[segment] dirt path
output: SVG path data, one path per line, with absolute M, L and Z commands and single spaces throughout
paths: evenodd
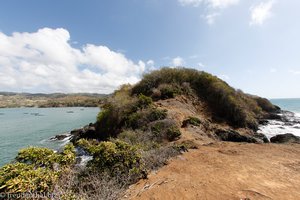
M 252 199 L 257 199 L 300 200 L 300 145 L 251 144 L 218 142 L 204 146 L 199 146 L 199 149 L 192 150 L 170 161 L 169 164 L 162 168 L 156 173 L 149 174 L 149 180 L 142 180 L 128 190 L 125 199 L 193 199 L 197 200 L 206 199 Z

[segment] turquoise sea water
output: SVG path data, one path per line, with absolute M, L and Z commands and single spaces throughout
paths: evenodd
M 0 166 L 11 161 L 16 155 L 19 149 L 31 146 L 40 146 L 58 149 L 62 146 L 63 142 L 53 141 L 49 140 L 52 136 L 65 133 L 77 128 L 79 128 L 91 122 L 96 122 L 96 117 L 99 111 L 99 108 L 81 108 L 75 107 L 73 108 L 18 108 L 0 109 Z
M 290 112 L 300 113 L 300 98 L 296 98 L 292 99 L 271 99 L 271 102 L 274 104 L 279 106 L 283 110 L 292 111 Z

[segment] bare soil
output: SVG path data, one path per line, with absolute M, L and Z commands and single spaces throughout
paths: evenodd
M 241 143 L 219 142 L 213 135 L 212 130 L 217 126 L 225 126 L 227 125 L 211 124 L 206 125 L 194 126 L 189 126 L 185 128 L 181 128 L 182 136 L 178 142 L 189 141 L 194 143 L 198 148 L 185 153 L 169 161 L 167 165 L 155 172 L 150 173 L 147 179 L 141 180 L 136 184 L 131 186 L 123 198 L 126 199 L 160 199 L 164 200 L 171 199 L 191 199 L 200 200 L 204 199 L 211 200 L 234 199 L 241 200 L 263 200 L 267 199 L 290 200 L 300 200 L 300 144 L 257 144 Z M 209 112 L 205 109 L 205 105 L 195 105 L 195 103 L 183 97 L 178 97 L 174 99 L 162 101 L 157 103 L 159 107 L 167 109 L 169 117 L 174 119 L 180 124 L 183 120 L 189 116 L 195 116 L 204 121 L 210 121 Z

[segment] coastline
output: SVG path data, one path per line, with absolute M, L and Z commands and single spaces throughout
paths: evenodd
M 108 95 L 102 94 L 83 94 L 79 93 L 71 94 L 56 93 L 52 94 L 38 94 L 16 93 L 10 93 L 0 92 L 0 108 L 8 108 L 31 107 L 44 107 L 48 108 L 53 107 L 96 107 L 100 105 L 102 100 Z
M 0 124 L 1 126 L 0 131 L 1 129 L 0 139 L 3 141 L 0 145 L 1 149 L 4 149 L 0 152 L 1 162 L 0 161 L 1 166 L 13 160 L 17 154 L 18 151 L 29 146 L 35 146 L 46 147 L 55 150 L 60 149 L 70 141 L 66 139 L 62 140 L 50 140 L 57 135 L 69 134 L 72 129 L 84 127 L 87 124 L 96 120 L 96 117 L 100 110 L 99 107 L 77 107 L 55 108 L 4 108 L 5 112 L 0 116 L 1 120 Z

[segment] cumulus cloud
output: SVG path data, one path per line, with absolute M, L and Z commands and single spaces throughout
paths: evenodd
M 214 24 L 215 20 L 220 14 L 220 10 L 224 9 L 231 6 L 238 4 L 240 0 L 178 0 L 179 3 L 183 6 L 189 6 L 198 7 L 202 5 L 207 7 L 209 8 L 209 12 L 203 17 L 209 25 L 210 25 Z
M 263 25 L 265 21 L 271 17 L 272 15 L 272 14 L 271 10 L 275 2 L 274 0 L 270 0 L 268 1 L 262 2 L 257 5 L 250 8 L 251 16 L 250 26 L 251 25 Z
M 59 29 L 44 28 L 32 33 L 14 33 L 10 36 L 0 32 L 0 90 L 4 91 L 51 92 L 86 92 L 109 93 L 116 89 L 119 85 L 127 83 L 135 83 L 140 79 L 140 75 L 145 71 L 148 65 L 142 61 L 135 62 L 129 59 L 123 54 L 112 50 L 105 46 L 99 46 L 92 44 L 87 44 L 80 48 L 75 48 L 71 46 L 70 35 L 66 29 L 59 28 Z M 151 65 L 155 63 L 153 61 L 147 63 Z
M 172 63 L 171 64 L 176 67 L 183 66 L 185 63 L 184 59 L 180 57 L 176 57 L 172 59 Z

